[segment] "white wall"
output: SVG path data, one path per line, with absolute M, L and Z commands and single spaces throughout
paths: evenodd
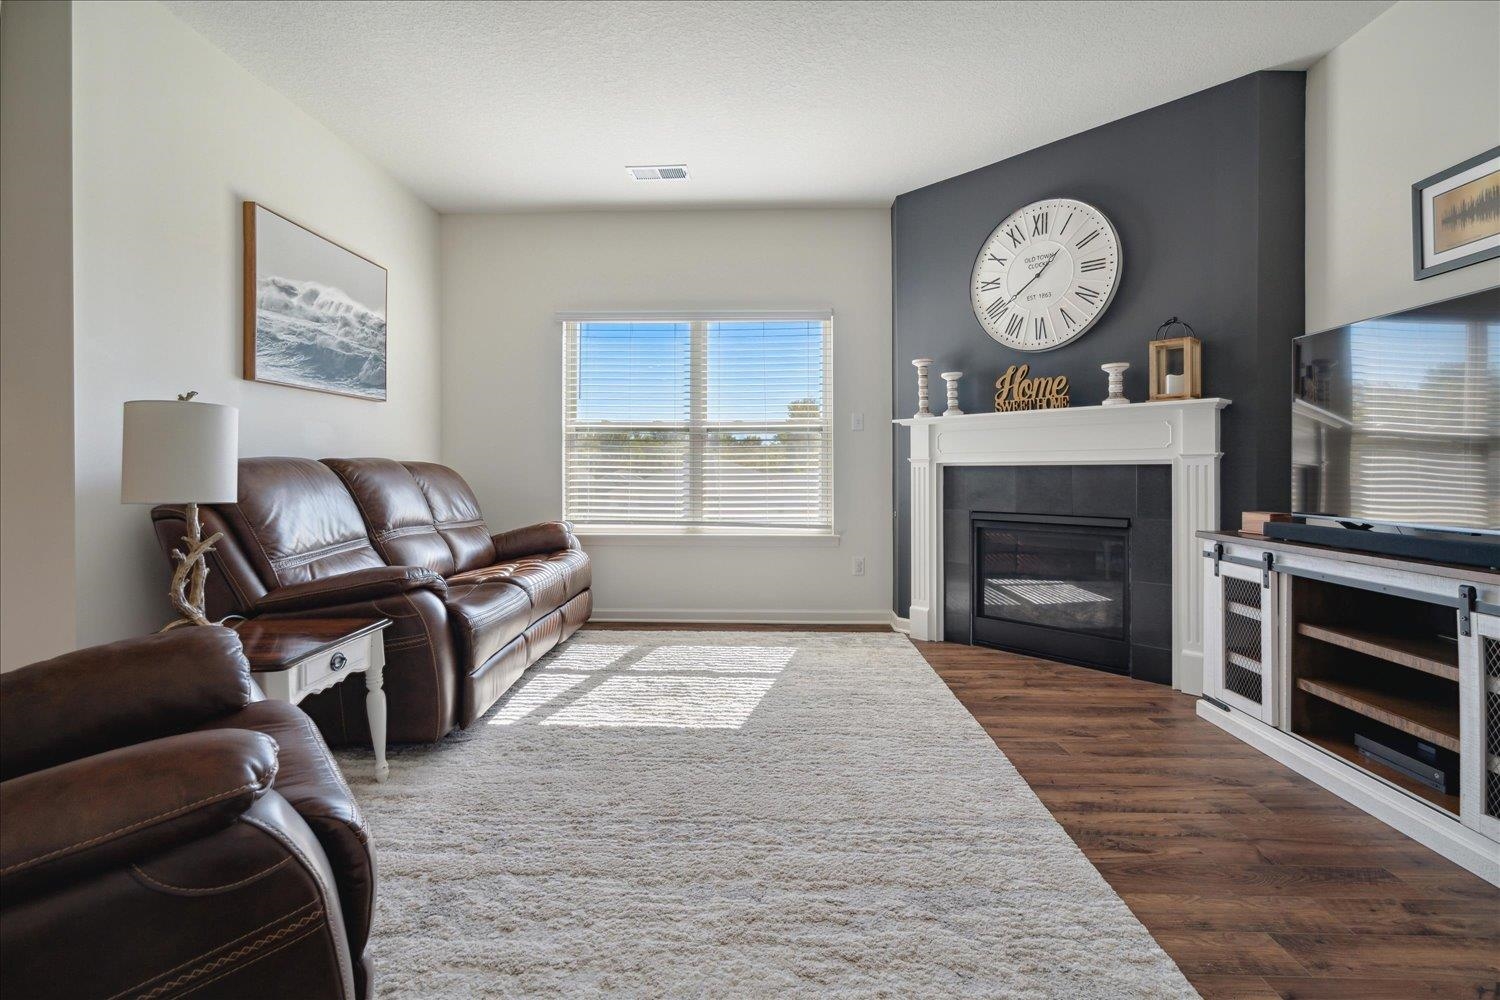
M 1310 68 L 1306 82 L 1306 326 L 1318 330 L 1453 297 L 1500 283 L 1500 260 L 1492 260 L 1418 281 L 1412 278 L 1411 184 L 1500 144 L 1500 2 L 1404 2 L 1394 6 Z
M 12 0 L 0 7 L 0 520 L 0 669 L 9 669 L 71 649 L 75 638 L 72 333 L 70 5 Z
M 553 315 L 563 310 L 833 307 L 834 498 L 837 547 L 695 540 L 647 544 L 585 542 L 594 560 L 596 616 L 670 619 L 887 621 L 891 586 L 890 407 L 890 222 L 886 209 L 569 213 L 442 217 L 443 379 L 443 453 L 473 484 L 493 530 L 558 517 L 561 512 L 561 336 Z M 866 576 L 850 575 L 854 556 L 866 557 Z M 864 414 L 865 431 L 850 431 L 852 413 Z
M 73 73 L 76 460 L 78 581 L 77 641 L 84 645 L 151 630 L 167 618 L 167 566 L 150 529 L 147 508 L 119 504 L 121 404 L 129 398 L 165 398 L 195 388 L 203 399 L 241 408 L 241 454 L 370 455 L 430 459 L 439 455 L 439 384 L 438 223 L 436 214 L 368 160 L 154 3 L 75 3 Z M 376 403 L 241 380 L 241 200 L 257 200 L 382 264 L 389 272 L 389 402 Z

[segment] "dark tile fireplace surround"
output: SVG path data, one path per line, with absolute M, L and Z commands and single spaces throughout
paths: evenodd
M 944 629 L 948 641 L 995 646 L 1104 669 L 1163 684 L 1171 683 L 1172 604 L 1171 469 L 1165 465 L 945 467 L 943 473 Z M 984 553 L 988 579 L 975 580 L 976 549 Z

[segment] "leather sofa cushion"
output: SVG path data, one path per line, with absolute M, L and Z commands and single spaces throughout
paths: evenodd
M 0 734 L 5 742 L 0 759 L 0 778 L 6 779 L 80 758 L 179 733 L 199 723 L 242 708 L 256 697 L 238 635 L 225 627 L 194 627 L 82 649 L 0 675 Z
M 376 877 L 369 835 L 356 801 L 312 720 L 296 706 L 281 701 L 263 700 L 252 704 L 203 728 L 250 729 L 271 737 L 279 747 L 280 767 L 275 779 L 275 791 L 287 800 L 313 831 L 330 862 L 339 895 L 352 955 L 358 960 L 367 943 L 373 912 Z
M 127 864 L 61 891 L 30 899 L 5 897 L 2 929 L 5 961 L 0 967 L 0 996 L 10 998 L 153 997 L 162 1000 L 224 1000 L 228 998 L 354 998 L 346 961 L 347 947 L 334 887 L 318 842 L 299 816 L 273 789 L 255 802 L 238 821 L 221 830 Z
M 454 572 L 455 556 L 435 524 L 433 512 L 421 487 L 404 465 L 391 459 L 373 458 L 324 459 L 323 463 L 338 475 L 354 498 L 364 518 L 375 548 L 389 564 L 425 567 L 445 576 Z
M 204 836 L 230 825 L 270 788 L 278 769 L 278 747 L 269 737 L 252 731 L 234 730 L 177 734 L 78 759 L 0 782 L 0 812 L 7 818 L 0 826 L 0 891 L 8 901 L 42 890 L 62 886 Z
M 338 475 L 357 503 L 377 551 L 392 565 L 420 565 L 446 575 L 494 562 L 494 545 L 472 489 L 453 469 L 431 463 L 400 463 L 389 459 L 361 458 L 357 459 L 323 459 L 323 463 Z
M 591 562 L 583 552 L 573 549 L 565 549 L 545 554 L 504 561 L 465 573 L 457 574 L 449 578 L 450 588 L 469 583 L 505 581 L 524 589 L 531 601 L 533 622 L 558 608 L 591 586 Z
M 372 545 L 357 505 L 338 477 L 327 467 L 312 459 L 264 457 L 239 460 L 238 502 L 219 508 L 248 550 L 248 555 L 268 588 L 289 585 L 385 564 Z
M 494 544 L 474 493 L 467 482 L 453 469 L 433 463 L 409 462 L 404 465 L 420 487 L 427 500 L 435 526 L 453 554 L 454 564 L 452 572 L 462 572 L 490 564 L 495 560 Z
M 509 582 L 494 580 L 451 585 L 445 600 L 460 653 L 459 661 L 471 671 L 478 667 L 524 631 L 533 619 L 531 602 L 525 590 Z

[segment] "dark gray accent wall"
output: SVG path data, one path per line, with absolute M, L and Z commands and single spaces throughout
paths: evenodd
M 1266 72 L 1254 74 L 898 197 L 893 206 L 893 405 L 897 416 L 910 416 L 916 409 L 915 357 L 934 357 L 934 402 L 943 396 L 939 370 L 963 370 L 959 405 L 968 412 L 993 410 L 994 381 L 1010 364 L 1029 363 L 1033 375 L 1066 374 L 1075 406 L 1098 402 L 1106 395 L 1105 361 L 1129 361 L 1125 392 L 1133 401 L 1146 399 L 1147 343 L 1160 323 L 1176 314 L 1192 324 L 1202 340 L 1205 393 L 1234 401 L 1223 414 L 1222 523 L 1236 526 L 1241 510 L 1286 509 L 1289 499 L 1290 339 L 1303 331 L 1303 73 Z M 972 314 L 968 284 L 976 253 L 993 228 L 1012 211 L 1038 199 L 1073 197 L 1099 207 L 1119 230 L 1123 260 L 1120 285 L 1110 309 L 1083 338 L 1056 351 L 1029 355 L 1004 348 L 989 337 Z M 894 445 L 895 610 L 908 614 L 910 574 L 908 440 L 899 428 Z

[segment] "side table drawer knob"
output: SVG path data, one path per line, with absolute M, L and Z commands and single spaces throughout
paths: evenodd
M 336 672 L 340 671 L 346 667 L 348 662 L 347 656 L 341 651 L 333 654 L 330 660 L 330 667 L 332 671 Z

